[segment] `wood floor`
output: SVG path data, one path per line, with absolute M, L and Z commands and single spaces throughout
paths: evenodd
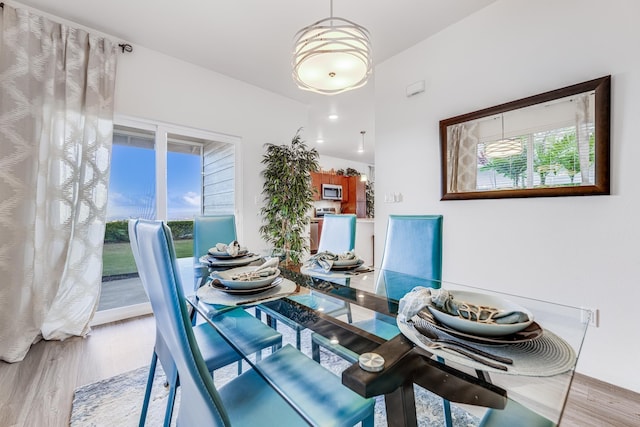
M 24 361 L 14 364 L 0 363 L 0 427 L 61 427 L 69 425 L 69 417 L 74 388 L 113 376 L 148 364 L 155 336 L 153 318 L 149 316 L 110 324 L 94 328 L 90 336 L 84 339 L 74 338 L 61 342 L 41 342 L 33 346 Z M 603 426 L 634 427 L 640 426 L 640 395 L 578 374 L 574 380 L 561 427 L 599 427 Z

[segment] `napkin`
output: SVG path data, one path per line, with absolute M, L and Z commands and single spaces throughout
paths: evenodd
M 255 272 L 262 271 L 260 270 L 272 268 L 277 268 L 279 264 L 279 258 L 275 257 L 273 257 L 266 261 L 255 270 Z
M 335 254 L 329 251 L 324 251 L 316 254 L 310 257 L 306 263 L 306 267 L 311 269 L 318 270 L 328 273 L 331 269 L 335 261 L 340 260 L 357 260 L 358 258 L 354 251 L 348 251 L 341 254 Z
M 444 289 L 436 289 L 420 287 L 416 287 L 402 298 L 399 303 L 399 315 L 403 315 L 405 319 L 410 319 L 426 306 L 431 305 L 448 314 L 464 318 L 468 320 L 485 323 L 508 324 L 513 324 L 529 321 L 528 314 L 518 311 L 502 311 L 497 308 L 481 306 L 477 306 L 457 299 L 448 291 Z
M 265 268 L 259 271 L 255 270 L 256 271 L 250 271 L 236 274 L 231 276 L 231 279 L 237 281 L 250 281 L 262 278 L 268 277 L 275 274 L 278 268 L 272 267 L 270 268 Z
M 217 243 L 215 246 L 216 251 L 219 252 L 225 252 L 231 256 L 233 257 L 237 256 L 240 250 L 240 244 L 235 240 L 228 244 L 222 243 Z

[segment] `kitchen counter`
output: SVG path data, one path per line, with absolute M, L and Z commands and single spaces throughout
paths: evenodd
M 374 223 L 375 218 L 357 218 L 356 221 L 358 223 Z

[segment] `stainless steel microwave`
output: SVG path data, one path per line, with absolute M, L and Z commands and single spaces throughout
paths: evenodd
M 322 184 L 322 199 L 327 200 L 342 200 L 342 185 L 326 184 Z

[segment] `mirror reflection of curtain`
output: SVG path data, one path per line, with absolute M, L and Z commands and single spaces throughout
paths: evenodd
M 449 192 L 457 192 L 476 191 L 477 181 L 477 168 L 478 158 L 477 147 L 479 139 L 478 136 L 478 122 L 472 122 L 470 123 L 463 123 L 450 126 L 447 129 L 448 134 L 447 139 L 450 143 L 448 164 L 450 168 L 448 174 Z
M 589 141 L 590 134 L 589 130 L 590 126 L 589 97 L 588 93 L 580 94 L 576 99 L 576 125 L 577 133 L 576 137 L 578 149 L 581 178 L 581 184 L 586 185 L 590 184 L 589 179 L 589 150 L 590 152 Z
M 103 246 L 112 137 L 113 100 L 117 51 L 117 43 L 49 20 L 24 9 L 15 9 L 6 4 L 0 10 L 0 100 L 0 256 L 0 359 L 10 362 L 22 360 L 32 344 L 40 339 L 60 339 L 88 333 L 88 324 L 95 311 L 100 291 Z

